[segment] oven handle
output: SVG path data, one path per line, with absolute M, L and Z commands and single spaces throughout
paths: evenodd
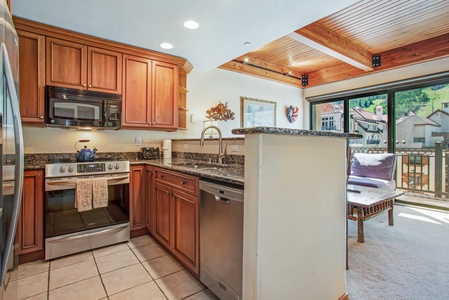
M 46 180 L 46 187 L 60 187 L 64 187 L 63 190 L 76 188 L 76 178 L 75 180 L 71 180 L 61 181 L 57 180 L 57 181 Z M 120 184 L 124 184 L 129 183 L 129 175 L 124 175 L 126 176 L 114 177 L 109 177 L 107 178 L 108 182 L 108 185 Z M 119 183 L 113 181 L 121 181 L 119 180 L 124 180 L 123 182 L 119 182 Z M 46 192 L 47 191 L 49 190 L 46 188 Z
M 50 241 L 53 243 L 63 242 L 67 242 L 69 240 L 74 240 L 81 239 L 86 237 L 99 235 L 114 231 L 118 231 L 123 230 L 123 226 L 119 227 L 111 228 L 96 232 L 83 234 L 70 237 L 68 237 L 61 239 L 57 239 Z

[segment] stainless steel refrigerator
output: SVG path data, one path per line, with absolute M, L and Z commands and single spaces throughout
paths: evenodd
M 11 14 L 5 0 L 0 0 L 0 77 L 0 119 L 1 129 L 0 133 L 1 175 L 2 184 L 0 188 L 1 199 L 0 204 L 0 248 L 1 278 L 0 300 L 17 299 L 17 268 L 18 262 L 16 236 L 16 231 L 22 196 L 23 174 L 24 158 L 22 128 L 20 116 L 18 95 L 19 65 L 18 37 L 13 24 Z

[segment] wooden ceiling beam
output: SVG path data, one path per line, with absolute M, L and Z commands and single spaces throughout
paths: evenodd
M 440 58 L 449 57 L 449 34 L 445 34 L 439 36 L 418 42 L 403 46 L 380 53 L 381 57 L 381 66 L 375 68 L 374 72 L 377 72 L 411 65 Z M 307 73 L 309 76 L 309 83 L 308 87 L 352 78 L 365 75 L 367 73 L 343 63 L 331 67 Z
M 276 81 L 297 87 L 301 87 L 302 89 L 301 83 L 301 79 L 291 77 L 287 75 L 279 74 L 278 72 L 267 70 L 263 70 L 265 69 L 255 66 L 250 66 L 252 65 L 242 63 L 238 61 L 230 61 L 220 66 L 219 68 L 236 72 L 247 74 L 268 80 Z
M 372 66 L 372 53 L 324 26 L 315 22 L 300 29 L 288 35 L 288 37 L 333 57 L 364 71 L 371 71 L 375 69 Z

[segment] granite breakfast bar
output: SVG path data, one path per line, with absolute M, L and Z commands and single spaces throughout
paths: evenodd
M 360 135 L 318 131 L 263 127 L 233 129 L 233 134 L 245 134 L 245 162 L 244 243 L 243 266 L 243 299 L 347 299 L 345 284 L 346 190 L 346 147 L 348 138 L 360 138 Z

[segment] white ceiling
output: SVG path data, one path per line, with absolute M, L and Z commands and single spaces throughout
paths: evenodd
M 357 2 L 357 0 L 315 0 L 311 1 L 301 0 L 75 0 L 13 0 L 13 15 L 43 23 L 111 40 L 173 55 L 188 59 L 194 68 L 207 71 L 292 32 L 308 24 Z M 200 23 L 200 27 L 194 31 L 183 27 L 182 23 L 189 18 Z M 158 46 L 163 42 L 168 42 L 174 45 L 174 49 L 164 50 Z M 250 45 L 243 44 L 250 41 Z

